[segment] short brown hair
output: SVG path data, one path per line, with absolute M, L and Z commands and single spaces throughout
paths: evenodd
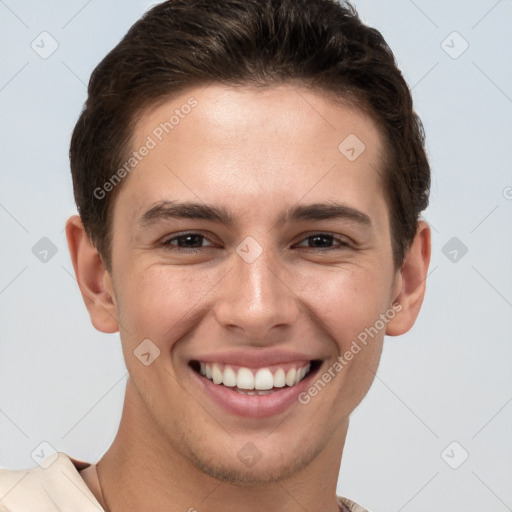
M 363 24 L 352 5 L 328 0 L 168 0 L 154 7 L 135 23 L 116 47 L 100 62 L 91 75 L 86 103 L 73 132 L 70 148 L 70 158 L 75 200 L 87 234 L 102 256 L 107 268 L 111 268 L 111 232 L 112 206 L 121 184 L 101 199 L 95 191 L 107 182 L 126 160 L 136 121 L 145 109 L 190 87 L 212 83 L 265 86 L 296 82 L 344 100 L 355 101 L 375 119 L 386 141 L 387 153 L 382 171 L 384 190 L 390 213 L 394 263 L 399 268 L 415 234 L 419 215 L 429 204 L 430 170 L 424 146 L 424 134 L 421 122 L 413 110 L 411 94 L 392 53 L 379 31 Z

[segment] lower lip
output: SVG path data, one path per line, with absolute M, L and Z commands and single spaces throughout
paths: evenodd
M 299 402 L 298 396 L 308 388 L 310 380 L 318 370 L 311 372 L 295 386 L 285 387 L 266 395 L 247 395 L 239 393 L 236 388 L 232 388 L 222 385 L 215 384 L 192 369 L 191 370 L 199 384 L 213 401 L 229 412 L 236 415 L 249 418 L 266 418 L 278 415 L 284 412 L 294 404 Z

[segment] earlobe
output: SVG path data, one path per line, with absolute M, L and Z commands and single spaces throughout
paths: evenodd
M 66 236 L 76 278 L 85 304 L 88 310 L 93 326 L 98 330 L 105 333 L 113 333 L 119 330 L 115 301 L 110 276 L 99 253 L 91 242 L 78 215 L 69 218 L 66 224 Z
M 424 221 L 419 221 L 417 231 L 414 239 L 405 257 L 397 279 L 400 286 L 400 291 L 395 301 L 400 304 L 401 308 L 399 313 L 387 324 L 386 334 L 390 336 L 395 336 L 403 334 L 410 330 L 414 324 L 419 313 L 425 294 L 427 273 L 430 261 L 431 251 L 431 232 L 428 224 Z

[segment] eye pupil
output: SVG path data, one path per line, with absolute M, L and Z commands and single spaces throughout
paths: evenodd
M 176 246 L 179 248 L 186 248 L 184 249 L 191 248 L 202 247 L 202 242 L 203 236 L 198 234 L 191 233 L 177 236 L 170 239 L 165 242 L 164 241 L 164 245 L 169 246 Z
M 199 242 L 199 246 L 201 245 L 200 243 L 201 239 L 200 241 L 201 235 L 189 234 L 187 235 L 183 235 L 182 237 L 178 237 L 182 239 L 182 240 L 186 240 L 185 244 L 190 247 L 190 243 L 189 243 L 192 239 L 192 244 L 193 246 L 197 246 L 197 243 L 195 245 L 193 242 L 194 239 L 196 242 Z
M 324 241 L 327 240 L 327 243 L 320 243 L 319 247 L 325 247 L 330 246 L 333 240 L 333 237 L 329 235 L 315 235 L 311 237 L 310 236 L 310 240 L 315 240 L 313 241 L 322 240 L 323 238 Z

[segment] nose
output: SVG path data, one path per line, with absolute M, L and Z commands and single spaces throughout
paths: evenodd
M 249 339 L 252 345 L 258 344 L 265 345 L 275 340 L 277 331 L 289 329 L 297 320 L 299 313 L 299 298 L 293 282 L 293 272 L 269 250 L 264 249 L 254 261 L 248 260 L 236 253 L 233 258 L 233 266 L 222 281 L 215 307 L 215 316 L 221 326 L 234 332 L 242 339 Z

